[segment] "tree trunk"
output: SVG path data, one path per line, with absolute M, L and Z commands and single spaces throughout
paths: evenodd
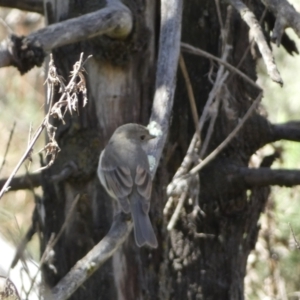
M 166 230 L 170 215 L 162 216 L 166 200 L 166 187 L 182 161 L 194 132 L 194 127 L 185 84 L 179 71 L 171 128 L 164 154 L 154 181 L 150 214 L 159 242 L 159 249 L 137 248 L 131 235 L 110 261 L 103 265 L 70 299 L 193 299 L 244 299 L 243 282 L 248 254 L 254 248 L 259 228 L 256 223 L 268 197 L 269 188 L 257 188 L 249 195 L 243 182 L 232 181 L 231 177 L 239 168 L 248 166 L 250 156 L 266 142 L 269 129 L 268 122 L 256 113 L 249 119 L 242 130 L 218 157 L 200 172 L 200 193 L 197 202 L 186 201 L 173 230 Z M 115 128 L 122 124 L 132 122 L 147 124 L 150 114 L 154 88 L 159 21 L 159 1 L 149 0 L 127 0 L 123 2 L 134 14 L 134 29 L 130 37 L 122 41 L 103 36 L 81 43 L 56 49 L 53 53 L 58 73 L 66 78 L 80 54 L 93 55 L 85 67 L 89 101 L 87 107 L 80 108 L 77 116 L 65 116 L 66 125 L 54 120 L 57 129 L 57 138 L 61 151 L 51 168 L 43 172 L 43 180 L 45 217 L 43 229 L 42 252 L 53 233 L 58 233 L 77 194 L 81 194 L 80 199 L 63 235 L 54 249 L 55 253 L 53 261 L 42 266 L 46 285 L 53 287 L 81 257 L 85 255 L 107 232 L 112 221 L 113 207 L 111 200 L 101 186 L 96 174 L 99 155 Z M 207 51 L 219 57 L 222 53 L 221 33 L 214 1 L 200 0 L 190 0 L 184 2 L 182 41 Z M 226 138 L 249 108 L 258 91 L 236 75 L 230 75 L 224 88 L 213 133 L 204 156 L 208 154 Z M 194 93 L 199 114 L 203 109 L 212 86 L 209 76 L 211 64 L 206 58 L 184 54 Z M 105 5 L 105 1 L 88 0 L 84 1 L 50 0 L 46 5 L 48 23 L 54 23 L 99 9 Z M 228 43 L 233 46 L 228 58 L 230 64 L 237 65 L 248 47 L 248 28 L 233 10 L 228 33 Z M 255 63 L 249 51 L 240 69 L 255 80 Z M 61 174 L 66 166 L 72 166 L 75 171 L 66 179 L 53 181 L 52 177 Z M 259 1 L 247 1 L 254 5 L 259 19 L 261 5 Z M 222 2 L 221 11 L 224 24 L 228 7 Z M 209 120 L 202 133 L 202 141 L 206 136 Z M 195 213 L 197 204 L 205 214 Z M 213 74 L 218 70 L 214 65 Z

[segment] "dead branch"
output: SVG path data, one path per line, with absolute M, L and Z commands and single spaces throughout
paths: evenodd
M 150 118 L 150 122 L 148 126 L 151 132 L 157 136 L 150 145 L 148 151 L 148 156 L 150 160 L 150 165 L 152 176 L 155 174 L 165 143 L 168 132 L 173 104 L 173 101 L 176 84 L 176 74 L 180 50 L 181 29 L 182 9 L 182 0 L 161 0 L 161 21 L 159 47 L 156 76 L 156 82 L 154 98 L 152 109 L 152 113 Z
M 9 138 L 6 146 L 5 152 L 3 158 L 2 163 L 0 167 L 0 174 L 6 162 L 6 159 L 8 152 L 11 142 L 15 128 L 16 124 L 16 122 L 14 122 L 13 126 L 10 132 Z
M 220 145 L 214 150 L 202 161 L 196 166 L 188 173 L 191 177 L 192 176 L 196 174 L 206 165 L 211 161 L 227 146 L 236 135 L 251 115 L 254 110 L 257 106 L 261 99 L 262 95 L 262 93 L 260 93 L 256 99 L 252 104 L 242 119 L 241 119 L 239 123 L 234 129 Z
M 14 8 L 27 11 L 35 12 L 41 14 L 45 13 L 44 12 L 43 0 L 0 0 L 0 6 L 4 7 L 13 8 Z
M 233 183 L 236 180 L 242 180 L 245 184 L 246 188 L 261 187 L 273 185 L 283 186 L 290 187 L 300 184 L 300 170 L 289 170 L 281 169 L 277 170 L 271 169 L 267 167 L 262 167 L 257 169 L 244 167 L 241 167 L 233 174 L 228 175 L 228 180 Z
M 12 179 L 9 185 L 9 191 L 14 191 L 24 189 L 31 189 L 37 187 L 41 185 L 41 174 L 39 173 L 36 173 L 32 174 L 26 174 L 23 176 L 17 176 Z M 0 180 L 0 188 L 1 190 L 8 179 L 6 178 Z
M 252 35 L 259 49 L 266 66 L 268 73 L 272 80 L 283 86 L 283 82 L 279 72 L 277 69 L 273 55 L 267 43 L 263 33 L 260 25 L 252 11 L 242 2 L 239 0 L 229 0 L 232 6 L 240 13 L 241 17 L 249 27 Z
M 190 79 L 186 66 L 185 61 L 182 54 L 181 53 L 179 59 L 179 63 L 185 82 L 187 91 L 191 109 L 195 127 L 195 130 L 199 140 L 201 140 L 199 127 L 198 125 L 198 121 L 199 119 L 197 109 L 196 102 Z
M 272 35 L 272 40 L 279 46 L 281 42 L 282 36 L 286 28 L 291 27 L 295 32 L 300 39 L 300 15 L 295 9 L 288 1 L 284 0 L 261 0 L 264 4 L 274 15 L 276 19 Z
M 207 119 L 213 106 L 213 101 L 217 98 L 220 93 L 224 83 L 228 76 L 228 71 L 224 72 L 224 65 L 221 65 L 218 70 L 215 82 L 214 83 L 213 87 L 209 94 L 208 100 L 207 100 L 202 113 L 201 117 L 199 121 L 199 126 L 201 132 Z M 208 133 L 205 139 L 204 143 L 201 147 L 200 157 L 201 159 L 206 151 L 211 135 Z M 223 53 L 221 59 L 222 61 L 226 61 L 228 56 L 231 49 L 231 47 L 225 44 Z M 212 119 L 209 127 L 212 129 L 214 125 L 218 112 L 217 112 L 213 115 L 215 115 Z M 220 101 L 220 96 L 219 99 Z
M 23 155 L 0 191 L 0 199 L 9 188 L 9 184 L 16 174 L 20 167 L 30 154 L 37 140 L 46 127 L 49 143 L 42 149 L 46 151 L 46 156 L 51 154 L 51 158 L 48 164 L 40 170 L 50 167 L 52 165 L 57 154 L 60 149 L 55 139 L 56 128 L 50 124 L 49 120 L 51 115 L 57 116 L 59 118 L 63 121 L 63 116 L 61 112 L 61 108 L 65 108 L 64 115 L 68 109 L 72 114 L 72 110 L 77 112 L 78 106 L 77 102 L 78 98 L 73 96 L 79 92 L 82 92 L 84 98 L 83 103 L 86 103 L 87 99 L 85 99 L 86 91 L 84 77 L 82 74 L 85 61 L 83 61 L 83 53 L 81 53 L 79 61 L 75 63 L 71 72 L 72 76 L 67 86 L 64 85 L 60 77 L 56 72 L 52 56 L 50 56 L 49 69 L 48 76 L 46 82 L 48 83 L 50 92 L 54 89 L 54 85 L 60 84 L 60 91 L 62 95 L 58 101 L 53 105 L 53 92 L 48 93 L 49 98 L 47 103 L 50 103 L 48 112 L 33 137 Z M 79 77 L 80 81 L 76 82 Z M 74 97 L 77 101 L 73 101 Z
M 11 267 L 9 268 L 14 268 L 20 259 L 22 259 L 23 255 L 23 254 L 28 243 L 36 232 L 36 228 L 34 224 L 31 224 L 25 235 L 19 244 L 17 248 L 15 256 L 11 264 Z
M 290 223 L 289 224 L 289 225 L 293 238 L 297 249 L 300 250 L 300 244 L 296 237 L 293 229 Z
M 271 142 L 273 142 L 281 140 L 287 140 L 300 142 L 300 122 L 298 121 L 291 121 L 286 123 L 280 124 L 272 124 L 272 137 Z
M 202 56 L 216 61 L 221 64 L 225 66 L 226 68 L 242 77 L 242 78 L 256 88 L 261 91 L 262 89 L 259 85 L 254 82 L 251 78 L 241 71 L 230 64 L 215 56 L 201 49 L 197 48 L 185 43 L 181 43 L 181 47 L 182 51 L 196 55 Z
M 178 200 L 176 208 L 171 218 L 167 227 L 169 231 L 173 229 L 184 203 L 186 197 L 194 198 L 194 202 L 198 203 L 199 187 L 199 177 L 197 176 L 186 178 L 182 178 L 182 175 L 187 174 L 192 164 L 196 163 L 196 157 L 199 162 L 198 149 L 201 144 L 202 148 L 200 153 L 205 152 L 206 148 L 211 136 L 209 132 L 202 147 L 201 141 L 200 133 L 196 133 L 191 142 L 185 158 L 169 184 L 167 188 L 168 201 L 167 202 L 164 209 L 164 215 L 167 215 L 175 199 Z M 228 75 L 228 71 L 224 72 L 224 67 L 222 64 L 218 70 L 215 82 L 202 113 L 201 118 L 197 120 L 196 129 L 201 132 L 205 121 L 209 116 L 210 111 L 213 105 L 213 101 L 218 95 Z M 231 48 L 226 43 L 222 56 L 222 61 L 226 60 Z M 212 130 L 216 118 L 218 114 L 218 110 L 216 108 L 214 114 L 212 117 L 209 128 Z M 224 36 L 228 36 L 226 30 L 223 30 Z M 201 211 L 199 205 L 195 205 L 196 209 Z M 215 103 L 218 107 L 220 98 Z M 187 90 L 188 88 L 188 80 L 186 80 Z M 189 91 L 193 96 L 193 90 Z M 181 67 L 183 72 L 184 70 L 183 65 Z
M 79 260 L 66 276 L 52 289 L 51 299 L 60 300 L 68 299 L 82 284 L 86 280 L 106 261 L 110 258 L 119 247 L 127 238 L 132 228 L 132 222 L 128 221 L 126 215 L 122 213 L 118 213 L 115 217 L 111 227 L 107 234 L 86 256 Z
M 44 56 L 54 48 L 81 41 L 100 35 L 106 35 L 116 39 L 125 39 L 130 33 L 133 26 L 133 19 L 130 10 L 120 2 L 115 0 L 109 0 L 106 7 L 95 12 L 89 13 L 76 18 L 69 19 L 65 21 L 53 24 L 30 34 L 26 37 L 17 37 L 13 35 L 7 40 L 3 41 L 0 45 L 0 67 L 13 65 L 17 67 L 21 73 L 25 73 L 34 66 L 39 65 L 43 62 Z

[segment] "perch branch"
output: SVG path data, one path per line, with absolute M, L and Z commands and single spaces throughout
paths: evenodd
M 41 48 L 44 53 L 49 53 L 52 49 L 91 38 L 103 34 L 110 36 L 111 38 L 122 39 L 126 38 L 131 32 L 133 24 L 133 19 L 130 10 L 124 5 L 122 3 L 110 0 L 107 6 L 95 12 L 89 13 L 76 18 L 69 19 L 65 21 L 53 24 L 32 33 L 25 38 L 21 38 L 21 48 L 24 45 L 32 45 Z M 4 40 L 0 45 L 0 67 L 20 64 L 19 59 L 15 57 L 16 50 L 11 40 Z
M 268 9 L 275 15 L 276 19 L 274 27 L 272 36 L 272 40 L 276 42 L 277 46 L 279 46 L 281 42 L 282 36 L 284 31 L 287 27 L 291 27 L 295 32 L 300 39 L 300 15 L 295 9 L 288 1 L 284 0 L 261 0 Z
M 14 8 L 27 11 L 35 12 L 41 14 L 45 13 L 44 12 L 43 0 L 0 0 L 0 6 L 4 7 L 13 8 Z
M 259 49 L 266 66 L 268 73 L 272 80 L 283 86 L 283 82 L 279 72 L 277 69 L 273 55 L 266 41 L 260 25 L 252 11 L 242 2 L 239 0 L 229 0 L 232 6 L 240 13 L 241 17 L 249 27 L 256 43 Z
M 196 55 L 202 56 L 216 61 L 221 64 L 225 66 L 226 68 L 242 77 L 242 78 L 250 84 L 255 87 L 260 91 L 262 91 L 262 88 L 251 79 L 251 78 L 241 71 L 225 61 L 201 49 L 197 48 L 185 43 L 181 43 L 181 47 L 182 51 L 190 53 Z
M 286 123 L 280 124 L 273 124 L 272 126 L 272 130 L 273 134 L 271 142 L 274 142 L 280 140 L 287 140 L 300 142 L 300 122 L 298 121 L 291 121 Z
M 182 0 L 161 0 L 161 24 L 158 59 L 157 66 L 156 87 L 149 128 L 157 137 L 154 142 L 149 148 L 147 152 L 152 156 L 151 171 L 153 177 L 155 174 L 167 136 L 173 103 L 173 99 L 175 88 L 175 83 L 180 47 L 182 7 Z M 107 235 L 82 259 L 78 261 L 68 274 L 52 289 L 52 297 L 59 300 L 66 299 L 72 295 L 78 287 L 100 267 L 105 261 L 109 259 L 118 248 L 127 238 L 132 228 L 132 223 L 125 220 L 123 214 L 117 214 L 115 219 Z
M 165 143 L 168 132 L 173 104 L 173 100 L 176 83 L 176 75 L 180 50 L 181 29 L 182 9 L 182 0 L 161 0 L 161 21 L 158 58 L 157 65 L 155 92 L 149 126 L 150 131 L 157 136 L 150 145 L 147 152 L 151 161 L 150 160 L 150 165 L 152 176 L 155 174 Z
M 112 225 L 108 233 L 87 255 L 77 262 L 73 268 L 69 272 L 52 290 L 52 295 L 53 299 L 60 300 L 68 299 L 82 284 L 86 280 L 106 261 L 111 257 L 118 248 L 127 238 L 132 228 L 132 223 L 126 220 L 127 216 L 122 213 L 118 213 L 115 217 Z
M 234 182 L 235 177 L 239 180 L 242 179 L 245 183 L 248 188 L 253 187 L 260 187 L 272 185 L 284 186 L 289 187 L 300 184 L 300 170 L 287 170 L 281 169 L 277 170 L 271 169 L 267 167 L 263 167 L 255 169 L 253 168 L 242 167 L 238 169 L 235 175 L 230 175 L 229 181 Z

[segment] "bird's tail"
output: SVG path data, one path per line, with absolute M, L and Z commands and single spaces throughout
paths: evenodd
M 157 248 L 158 244 L 148 213 L 143 212 L 142 203 L 143 199 L 139 199 L 140 195 L 134 193 L 133 197 L 131 199 L 131 211 L 134 224 L 134 232 L 136 244 L 140 247 L 146 244 L 153 248 Z

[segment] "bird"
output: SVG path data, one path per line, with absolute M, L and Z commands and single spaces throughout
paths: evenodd
M 133 219 L 135 240 L 138 247 L 147 245 L 153 248 L 157 248 L 158 244 L 149 216 L 151 189 L 152 191 L 152 181 L 148 159 L 147 155 L 144 149 L 148 141 L 157 137 L 149 133 L 148 127 L 133 123 L 129 123 L 119 127 L 115 130 L 108 143 L 100 155 L 97 173 L 101 183 L 107 192 L 113 199 L 117 200 L 122 211 L 127 214 L 131 213 Z

